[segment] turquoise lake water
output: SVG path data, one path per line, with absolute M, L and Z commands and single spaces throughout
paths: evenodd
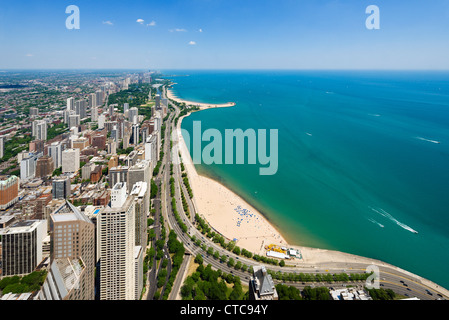
M 182 128 L 192 133 L 193 121 L 201 121 L 201 129 L 215 128 L 224 133 L 224 129 L 278 129 L 278 172 L 271 176 L 258 175 L 261 164 L 207 165 L 203 164 L 196 166 L 199 172 L 214 178 L 239 194 L 264 214 L 292 244 L 337 250 L 382 260 L 410 271 L 449 288 L 449 131 L 449 73 L 438 72 L 296 71 L 194 71 L 166 70 L 164 74 L 189 75 L 169 78 L 175 82 L 174 91 L 181 98 L 200 102 L 221 103 L 232 101 L 237 103 L 236 107 L 212 109 L 195 113 L 183 120 Z

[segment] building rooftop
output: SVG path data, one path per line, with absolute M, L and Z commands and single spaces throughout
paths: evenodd
M 80 220 L 85 222 L 92 223 L 91 220 L 82 213 L 73 205 L 68 201 L 66 201 L 63 205 L 56 209 L 51 215 L 52 219 L 56 222 L 76 221 Z

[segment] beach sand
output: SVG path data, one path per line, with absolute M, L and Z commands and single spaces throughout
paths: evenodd
M 356 263 L 364 264 L 366 268 L 370 265 L 385 266 L 407 274 L 432 288 L 449 296 L 449 291 L 440 287 L 433 282 L 390 264 L 374 259 L 332 250 L 306 247 L 288 243 L 279 231 L 257 210 L 239 196 L 215 180 L 198 174 L 193 163 L 182 135 L 181 130 L 182 119 L 190 115 L 190 113 L 179 119 L 176 130 L 177 146 L 182 158 L 194 196 L 193 201 L 197 211 L 211 226 L 214 230 L 224 236 L 227 241 L 237 239 L 236 245 L 257 254 L 266 255 L 265 246 L 272 244 L 298 250 L 301 255 L 301 259 L 288 260 L 288 264 L 300 267 L 309 267 L 322 268 L 328 266 L 349 265 Z M 180 102 L 184 102 L 188 105 L 201 105 L 202 110 L 211 107 L 230 107 L 236 105 L 232 103 L 218 105 L 202 104 L 179 99 L 167 89 L 169 98 Z
M 195 106 L 199 107 L 201 111 L 202 110 L 211 108 L 230 107 L 235 106 L 235 102 L 231 102 L 220 104 L 214 104 L 195 102 L 189 101 L 181 99 L 176 96 L 171 89 L 166 89 L 167 98 L 174 100 L 180 103 L 185 103 L 186 105 Z

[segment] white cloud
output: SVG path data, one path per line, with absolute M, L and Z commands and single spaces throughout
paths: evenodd
M 136 22 L 142 24 L 143 24 L 144 20 L 142 19 L 137 19 Z
M 24 56 L 28 57 L 33 57 L 34 55 L 30 53 L 29 53 Z
M 111 25 L 112 27 L 113 23 L 110 21 L 103 21 L 102 23 L 107 25 Z
M 147 26 L 155 26 L 156 24 L 156 22 L 155 21 L 151 21 L 148 25 L 147 23 Z
M 173 32 L 187 32 L 187 30 L 185 29 L 179 28 L 175 28 L 177 29 L 171 29 L 168 31 Z
M 196 42 L 195 41 L 191 41 L 187 44 L 192 45 L 196 45 Z

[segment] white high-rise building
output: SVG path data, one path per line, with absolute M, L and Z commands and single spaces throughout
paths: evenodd
M 74 127 L 78 127 L 80 124 L 80 115 L 74 114 L 70 115 L 69 118 L 68 125 L 69 129 L 70 129 Z
M 54 164 L 55 168 L 58 168 L 62 166 L 62 146 L 61 142 L 54 142 L 49 146 L 48 147 L 48 155 L 52 157 Z
M 111 190 L 111 207 L 114 208 L 121 207 L 125 202 L 128 196 L 128 192 L 126 182 L 120 182 L 115 184 Z
M 97 107 L 96 96 L 96 94 L 95 93 L 91 93 L 88 98 L 89 104 L 89 106 L 91 109 Z
M 103 129 L 105 125 L 106 118 L 104 114 L 101 114 L 98 118 L 98 129 Z
M 134 249 L 135 272 L 135 300 L 139 300 L 142 292 L 143 286 L 143 271 L 144 253 L 144 249 L 140 246 L 135 246 Z
M 46 141 L 47 139 L 47 124 L 45 120 L 34 120 L 32 124 L 32 134 L 36 139 Z
M 4 154 L 4 139 L 1 135 L 0 137 L 0 159 L 3 158 Z
M 92 107 L 91 110 L 91 121 L 98 121 L 98 108 L 96 107 Z
M 155 162 L 156 164 L 158 160 L 157 145 L 157 136 L 153 134 L 152 134 L 146 139 L 145 148 L 145 160 L 146 160 L 150 161 L 153 167 L 152 169 L 154 169 Z
M 42 156 L 42 153 L 37 154 L 33 153 L 29 153 L 27 157 L 22 159 L 20 162 L 20 179 L 23 181 L 30 179 L 35 177 L 36 163 L 38 158 Z
M 136 124 L 137 122 L 138 113 L 138 109 L 135 107 L 134 107 L 128 110 L 128 119 L 131 123 Z
M 97 223 L 97 238 L 101 268 L 100 269 L 100 300 L 134 300 L 136 297 L 136 268 L 135 245 L 135 210 L 133 197 L 129 196 L 121 207 L 108 206 L 98 214 Z
M 43 250 L 42 245 L 44 237 L 47 235 L 47 223 L 43 220 L 26 220 L 17 222 L 2 232 L 2 256 L 3 276 L 22 275 L 28 274 L 34 271 L 37 266 L 43 261 Z
M 78 171 L 80 167 L 80 150 L 76 148 L 77 149 L 67 149 L 63 151 L 62 152 L 62 172 L 65 173 L 74 173 Z
M 71 111 L 69 110 L 73 111 L 75 110 L 74 99 L 75 98 L 71 97 L 67 99 L 67 110 Z
M 132 144 L 137 145 L 139 144 L 139 137 L 140 139 L 139 130 L 139 125 L 135 124 L 132 127 Z

